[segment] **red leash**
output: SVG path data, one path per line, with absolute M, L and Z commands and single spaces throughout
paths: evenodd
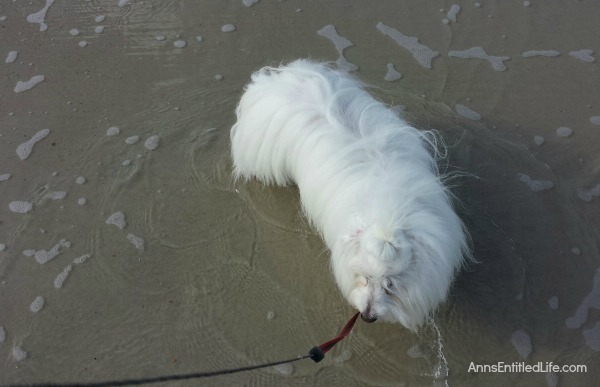
M 313 347 L 309 352 L 309 357 L 315 362 L 320 362 L 324 358 L 326 353 L 331 349 L 340 341 L 348 335 L 351 331 L 360 313 L 361 312 L 357 312 L 348 322 L 343 328 L 341 332 L 334 338 L 324 343 L 319 346 Z

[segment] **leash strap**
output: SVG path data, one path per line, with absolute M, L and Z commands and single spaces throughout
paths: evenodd
M 350 333 L 360 313 L 361 312 L 357 312 L 348 322 L 343 328 L 339 334 L 334 338 L 324 343 L 319 346 L 313 347 L 309 352 L 309 356 L 313 361 L 317 363 L 321 361 L 325 356 L 325 354 Z

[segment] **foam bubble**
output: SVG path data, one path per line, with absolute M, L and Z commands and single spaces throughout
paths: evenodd
M 145 247 L 145 243 L 144 239 L 140 237 L 133 234 L 128 234 L 127 237 L 128 240 L 132 242 L 132 243 L 138 250 L 143 251 L 144 251 Z
M 466 118 L 471 120 L 478 121 L 481 119 L 481 115 L 466 106 L 461 104 L 457 104 L 456 106 L 455 104 L 455 111 L 460 115 Z
M 461 7 L 459 5 L 453 4 L 447 13 L 447 19 L 454 22 L 457 22 L 457 16 L 460 11 L 461 11 Z
M 600 125 L 600 116 L 591 116 L 589 120 L 592 124 L 596 125 Z
M 64 199 L 67 195 L 67 192 L 65 191 L 54 191 L 50 193 L 49 196 L 52 200 L 60 200 Z
M 185 40 L 177 40 L 172 44 L 177 48 L 184 48 L 187 44 Z
M 118 127 L 114 127 L 114 126 L 107 129 L 106 134 L 108 136 L 115 136 L 119 134 L 120 133 L 120 129 Z
M 43 129 L 35 134 L 30 140 L 26 142 L 21 144 L 17 147 L 16 152 L 20 159 L 24 160 L 28 158 L 32 152 L 34 145 L 38 142 L 44 138 L 50 133 L 50 129 Z
M 19 213 L 26 213 L 32 210 L 33 205 L 31 202 L 23 201 L 14 201 L 9 203 L 9 208 L 12 212 Z
M 432 60 L 439 55 L 439 52 L 435 51 L 424 45 L 418 42 L 418 37 L 411 37 L 404 35 L 397 30 L 386 25 L 380 22 L 376 26 L 377 29 L 394 40 L 397 44 L 411 52 L 413 56 L 421 66 L 430 69 L 432 68 Z
M 219 81 L 223 79 L 223 75 L 221 74 L 217 74 L 214 76 L 215 80 Z
M 82 176 L 78 176 L 75 181 L 78 185 L 79 183 L 80 185 L 85 183 L 86 182 L 86 178 Z
M 84 40 L 83 40 L 79 42 L 78 45 L 83 48 L 84 46 L 85 48 L 88 44 L 88 42 Z
M 384 78 L 384 80 L 389 81 L 394 81 L 400 79 L 403 75 L 395 69 L 393 64 L 388 62 L 387 67 L 387 73 Z
M 293 373 L 294 369 L 291 363 L 285 363 L 284 364 L 280 364 L 273 367 L 276 370 L 280 373 L 284 375 L 290 375 Z
M 523 4 L 524 7 L 529 7 L 531 6 L 531 2 L 529 1 L 524 1 Z
M 29 81 L 22 82 L 24 81 L 18 81 L 14 89 L 14 93 L 19 93 L 31 89 L 41 82 L 45 81 L 45 76 L 43 75 L 35 75 L 37 76 L 33 76 Z
M 5 330 L 3 326 L 0 326 L 0 343 L 4 342 L 5 340 L 6 334 Z
M 162 41 L 166 40 L 166 37 L 162 35 L 159 35 L 154 38 L 158 41 Z
M 36 261 L 40 264 L 44 264 L 51 260 L 61 253 L 61 248 L 70 248 L 70 242 L 65 239 L 62 239 L 48 251 L 44 250 L 35 251 L 34 256 Z
M 131 136 L 125 139 L 125 143 L 131 145 L 136 144 L 140 139 L 140 137 L 138 136 Z
M 96 26 L 94 29 L 95 33 L 99 34 L 104 32 L 105 26 L 101 25 L 100 26 Z
M 259 0 L 243 0 L 243 4 L 248 7 L 250 7 L 257 3 L 258 3 Z
M 569 137 L 572 135 L 573 131 L 571 128 L 565 127 L 560 127 L 556 130 L 556 134 L 561 137 Z
M 455 57 L 465 59 L 469 59 L 473 58 L 476 59 L 487 60 L 491 65 L 494 70 L 499 71 L 505 71 L 506 67 L 503 62 L 509 60 L 511 57 L 501 56 L 491 56 L 487 54 L 485 50 L 481 47 L 474 47 L 461 51 L 452 51 L 448 52 L 448 57 Z
M 10 51 L 7 55 L 6 60 L 5 58 L 5 63 L 12 63 L 16 60 L 18 53 L 17 51 Z
M 551 57 L 555 57 L 560 56 L 560 52 L 555 50 L 531 50 L 522 53 L 522 57 L 533 57 L 538 56 Z
M 0 176 L 0 182 L 5 181 L 10 179 L 12 175 L 10 174 L 3 174 L 1 175 Z
M 346 48 L 353 46 L 353 43 L 346 38 L 338 34 L 335 26 L 331 25 L 327 25 L 317 32 L 317 34 L 326 38 L 330 40 L 334 45 L 337 51 L 339 56 L 336 62 L 337 66 L 341 69 L 347 71 L 354 71 L 358 69 L 358 67 L 350 62 L 344 57 L 343 52 Z
M 105 15 L 99 15 L 93 20 L 97 23 L 100 23 L 104 21 L 106 17 Z
M 83 255 L 74 259 L 73 262 L 75 264 L 82 264 L 91 257 L 91 254 L 87 253 Z
M 548 190 L 554 187 L 553 181 L 543 180 L 534 180 L 529 176 L 525 174 L 519 173 L 517 175 L 519 180 L 527 184 L 531 191 L 536 192 L 545 191 L 543 190 Z
M 545 141 L 543 137 L 541 136 L 538 135 L 534 136 L 534 142 L 537 146 L 541 146 Z
M 131 164 L 131 160 L 125 160 L 122 162 L 122 166 L 129 166 Z
M 582 61 L 586 62 L 591 63 L 595 62 L 595 58 L 593 56 L 594 51 L 590 49 L 581 49 L 583 50 L 569 52 L 569 55 L 574 57 Z
M 116 226 L 121 229 L 124 229 L 126 226 L 126 221 L 124 212 L 118 211 L 109 216 L 110 217 L 106 220 L 106 224 L 112 224 Z
M 29 309 L 30 307 L 31 312 L 36 313 L 40 311 L 44 306 L 45 302 L 45 299 L 41 296 L 37 296 L 34 301 L 31 303 Z
M 523 359 L 526 359 L 532 351 L 532 345 L 531 338 L 529 334 L 523 330 L 517 330 L 512 334 L 511 338 L 511 342 L 519 354 Z
M 87 199 L 82 197 L 83 198 L 79 198 L 77 202 L 80 205 L 85 205 L 87 203 Z
M 276 316 L 276 315 L 274 311 L 268 311 L 266 315 L 267 320 L 274 320 Z
M 150 137 L 145 141 L 144 146 L 144 147 L 151 151 L 156 149 L 158 147 L 159 143 L 159 137 L 155 135 Z
M 232 24 L 226 24 L 221 27 L 221 31 L 227 33 L 232 32 L 236 30 L 236 27 Z
M 22 251 L 22 254 L 28 257 L 33 257 L 35 254 L 35 250 L 31 249 L 27 249 L 27 250 Z
M 594 351 L 600 352 L 600 320 L 590 329 L 583 329 L 583 335 L 585 339 L 587 346 Z
M 551 309 L 556 310 L 559 308 L 559 300 L 557 296 L 553 296 L 548 300 L 548 304 Z
M 12 353 L 11 353 L 13 357 L 16 361 L 21 361 L 26 359 L 27 357 L 27 352 L 20 347 L 18 346 L 14 346 L 12 349 Z
M 72 265 L 70 263 L 62 272 L 57 275 L 54 281 L 54 287 L 58 289 L 62 287 L 65 281 L 68 277 L 72 269 Z
M 558 387 L 559 375 L 553 372 L 548 372 L 547 374 L 546 372 L 546 377 L 547 385 L 550 387 Z
M 574 248 L 571 248 L 571 252 L 575 255 L 578 255 L 578 257 L 581 253 L 580 249 L 576 247 L 572 247 Z
M 343 363 L 349 361 L 352 357 L 352 353 L 351 351 L 346 349 L 347 350 L 344 350 L 333 360 L 337 363 Z
M 203 41 L 203 37 L 199 35 L 195 37 L 195 38 L 197 42 L 201 42 Z
M 571 329 L 577 329 L 587 322 L 588 318 L 589 310 L 592 308 L 596 309 L 600 309 L 600 269 L 597 269 L 596 273 L 593 280 L 593 287 L 591 291 L 584 299 L 580 305 L 575 312 L 575 315 L 566 319 L 566 326 Z
M 118 0 L 117 5 L 121 8 L 127 6 L 131 4 L 131 0 Z
M 6 247 L 6 245 L 2 243 L 0 243 L 0 252 L 4 251 Z
M 45 21 L 46 14 L 49 8 L 49 7 L 53 5 L 55 0 L 46 0 L 46 3 L 44 7 L 39 11 L 35 13 L 31 14 L 27 16 L 27 21 L 30 23 L 40 24 L 40 28 L 39 29 L 41 32 L 46 31 L 48 27 Z
M 76 36 L 80 34 L 80 31 L 74 28 L 69 31 L 69 34 L 72 36 Z

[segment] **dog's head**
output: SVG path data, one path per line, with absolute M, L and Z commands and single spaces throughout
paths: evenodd
M 341 239 L 332 253 L 332 268 L 339 287 L 346 299 L 361 312 L 361 317 L 369 323 L 377 320 L 400 323 L 407 328 L 414 331 L 420 327 L 430 313 L 445 297 L 458 265 L 462 254 L 458 245 L 457 251 L 443 251 L 442 246 L 452 246 L 452 241 L 442 241 L 425 232 L 420 235 L 415 234 L 414 230 L 386 229 L 377 225 L 372 225 L 364 229 L 357 230 Z M 451 238 L 453 233 L 446 233 Z

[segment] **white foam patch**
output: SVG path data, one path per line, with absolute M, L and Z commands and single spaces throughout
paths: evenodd
M 274 311 L 268 311 L 266 315 L 267 320 L 274 320 L 276 316 L 276 315 Z
M 96 26 L 94 29 L 95 33 L 100 34 L 104 32 L 105 28 L 105 26 L 101 25 L 100 26 Z
M 125 139 L 125 143 L 131 145 L 136 144 L 138 141 L 139 143 L 140 137 L 138 136 L 131 136 Z
M 347 350 L 343 350 L 334 360 L 334 362 L 339 363 L 343 363 L 349 361 L 352 357 L 352 353 L 350 350 L 346 349 Z
M 586 202 L 591 202 L 593 198 L 593 197 L 597 197 L 600 196 L 600 184 L 599 184 L 594 187 L 590 189 L 583 189 L 581 188 L 577 190 L 577 196 L 582 200 Z
M 30 202 L 26 201 L 13 201 L 9 203 L 9 208 L 12 212 L 19 213 L 26 213 L 32 210 L 33 206 L 34 205 Z
M 120 129 L 118 127 L 114 127 L 114 126 L 107 129 L 106 134 L 108 136 L 115 136 L 119 134 L 120 133 Z
M 600 352 L 600 320 L 590 329 L 583 329 L 583 335 L 587 346 L 594 351 Z
M 18 81 L 14 89 L 14 93 L 18 93 L 32 89 L 34 87 L 45 80 L 45 76 L 43 75 L 35 75 L 37 76 L 33 76 L 30 80 L 26 81 Z
M 428 356 L 427 355 L 418 343 L 410 348 L 406 352 L 408 356 L 414 359 L 419 358 L 425 358 Z
M 41 296 L 39 296 L 35 298 L 35 300 L 30 304 L 30 308 L 29 306 L 31 312 L 36 313 L 40 311 L 44 306 L 45 302 L 45 299 Z
M 18 53 L 17 51 L 10 51 L 7 55 L 6 60 L 5 58 L 5 63 L 12 63 L 16 60 Z
M 329 24 L 318 31 L 317 30 L 317 34 L 326 38 L 330 40 L 334 44 L 335 48 L 339 55 L 336 61 L 337 66 L 341 69 L 345 71 L 353 71 L 358 70 L 358 66 L 351 63 L 345 58 L 343 52 L 346 48 L 354 46 L 352 42 L 343 36 L 339 35 L 334 25 Z
M 79 198 L 77 202 L 80 205 L 85 205 L 87 203 L 87 199 L 82 197 L 83 198 Z
M 187 44 L 185 40 L 177 40 L 172 44 L 177 48 L 182 48 L 186 47 Z
M 558 385 L 559 379 L 559 375 L 553 372 L 548 372 L 547 374 L 546 372 L 546 377 L 547 385 L 550 387 L 557 387 Z
M 397 71 L 392 63 L 388 63 L 387 66 L 387 72 L 384 78 L 384 80 L 391 82 L 399 79 L 403 76 L 402 75 L 401 73 Z
M 243 0 L 243 4 L 248 7 L 250 7 L 259 2 L 259 0 Z
M 6 332 L 3 326 L 0 326 L 0 343 L 4 342 L 4 340 L 5 342 Z
M 17 154 L 22 161 L 28 158 L 32 152 L 35 144 L 43 139 L 50 133 L 50 129 L 43 129 L 38 132 L 28 141 L 19 145 L 16 150 Z
M 549 307 L 553 310 L 557 310 L 559 307 L 559 300 L 557 296 L 552 296 L 548 301 L 548 303 Z
M 410 37 L 403 34 L 397 30 L 379 22 L 376 26 L 377 29 L 394 40 L 399 45 L 409 51 L 421 66 L 430 69 L 432 68 L 432 61 L 435 57 L 439 56 L 439 52 L 435 51 L 428 47 L 418 42 L 418 37 Z
M 291 375 L 294 371 L 292 364 L 288 363 L 283 363 L 285 364 L 280 364 L 273 367 L 275 370 L 284 375 Z
M 571 253 L 573 253 L 575 255 L 579 256 L 581 253 L 580 249 L 576 247 L 572 247 L 574 248 L 571 248 Z
M 48 262 L 57 256 L 62 252 L 61 248 L 70 248 L 70 242 L 65 239 L 62 239 L 48 251 L 44 250 L 35 251 L 34 256 L 35 260 L 40 264 L 44 264 Z
M 6 247 L 6 245 L 2 243 L 0 243 L 0 252 L 4 251 Z
M 162 35 L 159 35 L 154 38 L 158 41 L 162 41 L 166 40 L 166 37 Z
M 57 289 L 62 288 L 63 285 L 65 281 L 68 277 L 72 269 L 72 265 L 70 263 L 62 272 L 57 275 L 54 281 L 54 287 Z
M 569 137 L 573 134 L 573 130 L 571 128 L 565 127 L 560 127 L 556 130 L 556 134 L 561 137 Z
M 569 55 L 574 57 L 580 60 L 588 63 L 592 63 L 595 62 L 595 58 L 593 56 L 594 51 L 590 49 L 584 49 L 582 50 L 569 52 Z
M 466 106 L 461 104 L 457 104 L 456 106 L 455 104 L 455 111 L 460 115 L 466 118 L 471 120 L 478 121 L 481 119 L 481 115 Z
M 584 299 L 580 305 L 575 312 L 574 316 L 570 317 L 566 319 L 566 326 L 571 329 L 577 329 L 587 322 L 590 309 L 600 309 L 600 269 L 597 269 L 596 273 L 593 280 L 593 287 L 591 291 Z
M 82 185 L 80 184 L 84 184 L 86 182 L 86 178 L 82 176 L 78 176 L 75 180 L 76 183 Z
M 28 257 L 33 257 L 35 254 L 35 250 L 31 249 L 26 249 L 28 250 L 24 250 L 23 249 L 22 254 Z
M 78 45 L 83 48 L 84 46 L 85 48 L 88 44 L 88 42 L 84 40 L 83 40 L 79 42 Z
M 454 22 L 457 22 L 457 16 L 460 11 L 461 11 L 461 7 L 459 5 L 453 4 L 447 13 L 447 19 Z
M 522 57 L 534 57 L 538 56 L 549 57 L 555 57 L 560 56 L 560 52 L 555 50 L 531 50 L 522 53 Z
M 536 135 L 533 140 L 536 145 L 539 146 L 543 145 L 545 141 L 543 137 L 538 135 Z
M 91 257 L 91 254 L 87 253 L 83 255 L 74 259 L 73 262 L 75 264 L 82 264 L 86 261 Z
M 72 36 L 78 36 L 80 33 L 80 31 L 74 28 L 69 31 L 69 34 Z
M 534 180 L 529 176 L 525 174 L 519 173 L 517 175 L 519 180 L 527 184 L 531 191 L 536 192 L 540 192 L 546 190 L 552 189 L 554 186 L 554 182 L 547 180 Z
M 11 354 L 13 358 L 17 361 L 21 361 L 26 359 L 27 357 L 27 352 L 20 347 L 18 346 L 14 346 L 12 349 Z
M 199 35 L 195 37 L 195 38 L 197 42 L 201 42 L 203 41 L 203 37 Z
M 128 233 L 127 238 L 138 250 L 143 251 L 144 251 L 145 247 L 145 243 L 144 239 L 140 237 L 133 234 L 129 234 Z
M 49 197 L 53 200 L 61 200 L 67 197 L 67 192 L 65 191 L 52 191 L 49 195 Z
M 46 0 L 46 3 L 44 7 L 39 11 L 35 13 L 31 14 L 27 16 L 27 20 L 30 24 L 31 23 L 39 24 L 40 26 L 39 30 L 42 32 L 47 30 L 48 27 L 45 21 L 46 14 L 50 6 L 54 4 L 55 0 Z
M 531 2 L 529 1 L 524 1 L 523 4 L 524 7 L 529 7 L 531 6 Z
M 130 0 L 118 0 L 117 2 L 118 8 L 119 6 L 121 8 L 129 5 L 133 2 Z
M 1 175 L 0 176 L 0 182 L 9 180 L 10 179 L 12 175 L 10 174 L 3 174 Z
M 127 159 L 129 160 L 125 160 L 122 162 L 122 166 L 129 166 L 131 164 L 131 160 Z
M 600 116 L 591 116 L 589 120 L 592 124 L 596 125 L 600 125 Z
M 100 23 L 104 21 L 106 17 L 105 15 L 99 15 L 93 20 L 97 23 Z
M 487 60 L 491 65 L 494 70 L 499 71 L 505 71 L 506 67 L 503 62 L 509 60 L 511 57 L 503 56 L 491 56 L 487 54 L 485 50 L 481 47 L 474 47 L 461 51 L 452 51 L 448 52 L 448 57 L 453 57 L 465 59 L 476 59 Z
M 145 141 L 144 146 L 145 148 L 152 151 L 153 150 L 157 149 L 157 148 L 159 144 L 159 137 L 155 135 L 150 137 Z
M 124 229 L 126 226 L 126 220 L 124 212 L 118 211 L 109 216 L 110 217 L 106 220 L 106 224 L 111 224 L 116 226 L 121 229 Z
M 235 31 L 236 29 L 235 25 L 231 24 L 226 24 L 221 27 L 221 31 L 227 33 Z
M 511 338 L 511 342 L 514 347 L 522 358 L 525 359 L 529 356 L 532 351 L 532 345 L 531 338 L 529 334 L 523 330 L 517 330 L 512 334 Z

